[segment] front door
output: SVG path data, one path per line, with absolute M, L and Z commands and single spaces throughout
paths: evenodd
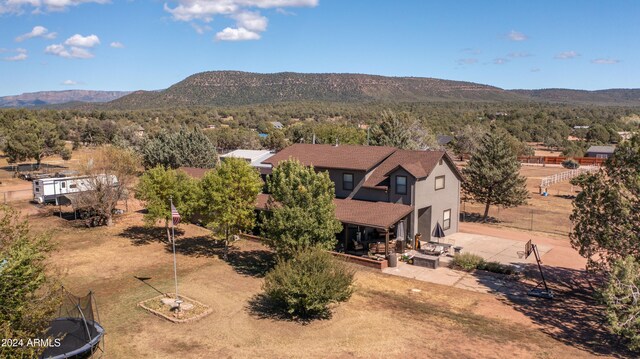
M 422 236 L 423 241 L 431 241 L 431 207 L 426 207 L 418 210 L 418 231 Z

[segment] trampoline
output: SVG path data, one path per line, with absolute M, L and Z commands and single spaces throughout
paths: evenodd
M 63 289 L 63 301 L 56 319 L 52 320 L 48 329 L 46 335 L 53 340 L 56 344 L 46 348 L 41 357 L 43 359 L 76 359 L 89 358 L 96 354 L 102 354 L 104 350 L 103 339 L 104 341 L 104 329 L 99 323 L 94 297 L 92 292 L 83 297 L 77 297 Z

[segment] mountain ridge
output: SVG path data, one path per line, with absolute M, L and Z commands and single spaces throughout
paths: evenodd
M 75 102 L 95 103 L 96 102 L 108 102 L 129 94 L 132 91 L 109 91 L 87 90 L 71 89 L 73 90 L 51 91 L 42 91 L 25 93 L 18 95 L 6 96 L 0 97 L 0 108 L 17 107 L 37 107 Z
M 163 90 L 147 91 L 142 90 L 130 92 L 107 91 L 101 96 L 97 94 L 88 101 L 82 98 L 82 93 L 65 101 L 53 102 L 34 97 L 24 106 L 19 105 L 14 107 L 45 106 L 55 105 L 54 108 L 79 107 L 126 110 L 179 107 L 235 106 L 309 101 L 316 102 L 363 103 L 380 102 L 508 102 L 551 103 L 629 106 L 640 106 L 640 89 L 619 89 L 585 90 L 556 88 L 507 90 L 494 86 L 471 82 L 423 77 L 401 76 L 396 77 L 351 73 L 299 73 L 291 72 L 269 73 L 257 73 L 237 71 L 209 71 L 193 74 Z M 0 97 L 0 107 L 6 107 L 8 97 Z M 40 92 L 49 93 L 52 98 L 54 92 Z M 66 90 L 81 92 L 85 90 Z M 109 94 L 115 98 L 108 99 Z

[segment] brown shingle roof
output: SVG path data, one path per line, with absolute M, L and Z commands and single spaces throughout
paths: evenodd
M 295 144 L 282 150 L 263 162 L 276 166 L 279 162 L 293 158 L 298 159 L 303 165 L 332 169 L 347 169 L 364 171 L 368 171 L 380 163 L 395 151 L 395 148 L 380 146 L 331 145 L 325 144 Z
M 414 177 L 418 179 L 427 177 L 443 156 L 445 151 L 425 151 L 397 150 L 375 169 L 365 182 L 364 187 L 375 188 L 387 187 L 383 182 L 387 179 L 389 174 L 399 167 L 402 168 Z
M 389 185 L 385 182 L 388 178 L 389 174 L 398 168 L 402 168 L 414 177 L 420 179 L 427 177 L 439 162 L 443 158 L 450 163 L 455 174 L 460 178 L 462 178 L 459 172 L 445 151 L 426 151 L 404 150 L 397 150 L 376 168 L 372 172 L 365 182 L 363 186 L 370 188 L 385 188 Z
M 351 224 L 371 227 L 385 229 L 389 228 L 407 215 L 412 212 L 413 208 L 408 205 L 384 202 L 372 202 L 348 199 L 335 199 L 334 202 L 336 205 L 336 218 L 342 222 Z
M 411 206 L 401 204 L 382 202 L 374 202 L 345 199 L 334 199 L 336 217 L 340 222 L 345 223 L 383 229 L 387 229 L 409 214 L 413 210 Z M 256 209 L 264 210 L 269 198 L 269 194 L 259 194 L 256 203 Z

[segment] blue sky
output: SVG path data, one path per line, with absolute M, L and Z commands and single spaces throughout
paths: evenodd
M 81 89 L 114 90 L 163 89 L 196 72 L 215 70 L 237 70 L 257 72 L 341 72 L 428 77 L 478 82 L 509 89 L 562 87 L 583 89 L 640 88 L 640 0 L 599 1 L 581 0 L 532 1 L 316 0 L 0 0 L 0 96 L 46 90 Z

